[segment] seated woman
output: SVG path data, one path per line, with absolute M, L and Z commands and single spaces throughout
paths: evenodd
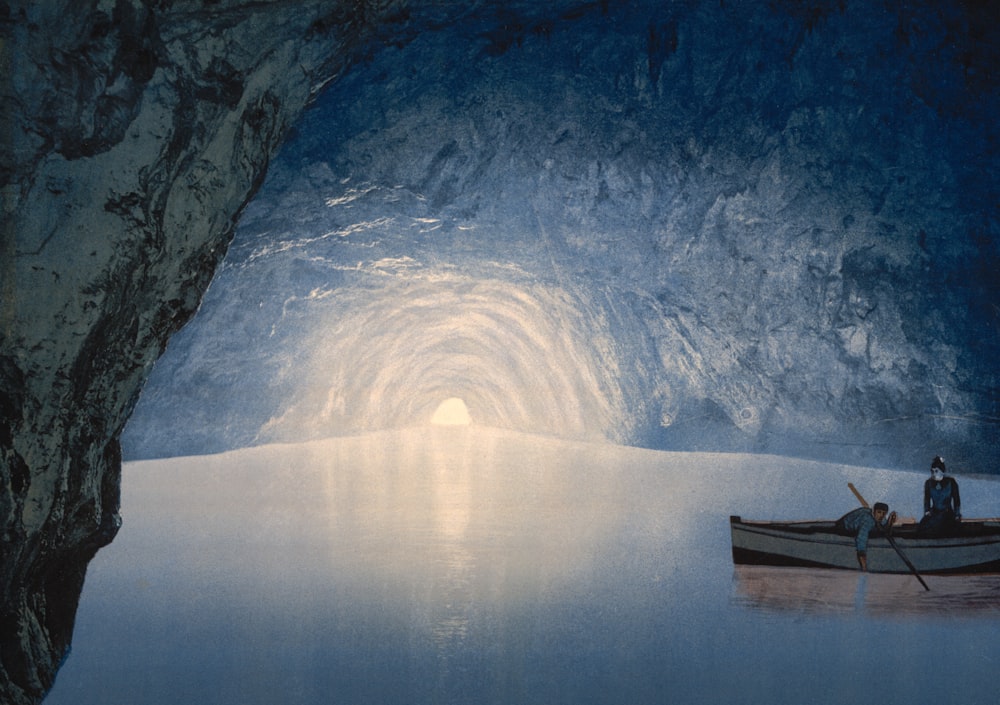
M 957 531 L 961 519 L 961 502 L 958 483 L 954 478 L 945 475 L 946 467 L 943 458 L 936 456 L 931 463 L 931 477 L 924 483 L 924 515 L 918 526 L 918 534 L 935 536 Z

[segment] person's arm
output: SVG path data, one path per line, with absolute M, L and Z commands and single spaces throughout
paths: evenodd
M 958 482 L 952 478 L 952 491 L 954 511 L 956 520 L 961 520 L 961 503 Z
M 930 513 L 931 506 L 930 485 L 930 480 L 925 481 L 924 488 L 924 514 L 926 515 Z
M 857 560 L 862 571 L 867 572 L 867 545 L 870 532 L 874 525 L 874 519 L 863 522 L 859 528 L 855 540 Z

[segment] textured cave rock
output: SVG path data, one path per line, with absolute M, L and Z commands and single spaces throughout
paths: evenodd
M 795 102 L 798 80 L 829 81 L 832 90 L 860 90 L 851 120 L 836 107 L 767 112 L 754 105 L 752 121 L 730 84 L 755 71 L 726 41 L 726 22 L 744 22 L 748 4 L 720 3 L 515 2 L 494 3 L 424 2 L 177 2 L 25 0 L 0 4 L 3 80 L 0 173 L 3 201 L 0 294 L 0 517 L 4 555 L 0 573 L 0 700 L 13 703 L 38 702 L 51 684 L 70 641 L 75 608 L 89 558 L 118 530 L 119 436 L 149 371 L 168 340 L 192 315 L 226 250 L 241 211 L 253 195 L 289 128 L 322 88 L 385 47 L 405 46 L 422 32 L 461 23 L 460 38 L 477 46 L 476 56 L 499 56 L 574 24 L 611 30 L 627 10 L 637 44 L 635 72 L 609 74 L 607 81 L 632 81 L 633 108 L 667 104 L 684 112 L 686 90 L 702 105 L 717 105 L 711 124 L 729 126 L 737 142 L 766 146 L 770 132 L 803 145 L 800 154 L 820 159 L 826 151 L 809 145 L 831 126 L 863 125 L 886 140 L 879 150 L 823 165 L 813 190 L 833 192 L 823 223 L 840 222 L 840 230 L 813 229 L 800 219 L 763 254 L 731 241 L 731 259 L 721 264 L 710 286 L 766 269 L 733 267 L 740 258 L 781 258 L 794 231 L 806 233 L 798 257 L 814 281 L 815 304 L 834 307 L 835 328 L 816 331 L 834 365 L 829 388 L 774 387 L 779 354 L 735 339 L 698 338 L 699 329 L 726 330 L 726 317 L 757 317 L 770 326 L 781 317 L 734 300 L 710 313 L 672 307 L 674 342 L 704 346 L 705 357 L 744 370 L 739 376 L 710 364 L 709 373 L 730 379 L 729 394 L 709 393 L 691 399 L 736 424 L 759 397 L 796 397 L 827 412 L 832 402 L 840 410 L 828 422 L 884 404 L 885 417 L 902 410 L 996 416 L 996 314 L 989 306 L 996 253 L 996 196 L 994 162 L 996 98 L 996 48 L 987 7 L 973 2 L 874 7 L 871 22 L 893 29 L 872 47 L 824 39 L 853 27 L 861 4 L 829 1 L 760 3 L 752 18 L 776 28 L 788 74 L 775 73 L 774 94 Z M 885 178 L 876 192 L 856 192 L 852 172 L 896 149 L 898 113 L 864 112 L 876 89 L 956 126 L 951 138 L 905 131 L 926 150 L 965 144 L 968 159 L 941 196 L 907 186 L 908 163 L 895 164 L 900 178 Z M 868 214 L 903 211 L 922 198 L 921 213 L 944 212 L 934 223 L 955 222 L 945 233 L 913 229 L 897 239 L 868 239 L 830 259 L 823 249 L 847 231 L 890 228 L 902 218 L 853 219 L 837 203 L 846 188 L 851 199 L 869 199 Z M 731 182 L 687 232 L 720 234 L 730 223 L 760 221 L 752 195 L 765 188 L 779 192 L 788 185 L 782 164 L 772 164 L 748 183 Z M 665 161 L 692 165 L 692 174 L 725 171 L 739 155 L 720 153 L 699 137 L 704 116 L 694 112 L 677 127 L 693 138 L 662 147 Z M 596 170 L 572 176 L 577 209 L 611 198 L 661 197 L 656 188 L 627 189 L 629 173 Z M 476 181 L 441 183 L 434 206 L 444 210 Z M 705 245 L 668 239 L 650 245 L 656 259 Z M 860 80 L 884 64 L 895 65 L 900 86 Z M 836 66 L 828 51 L 847 52 L 842 75 L 813 74 L 808 66 Z M 593 222 L 577 247 L 601 249 L 601 229 L 614 223 Z M 905 360 L 884 352 L 921 337 L 928 341 Z M 594 146 L 612 156 L 622 134 L 596 135 Z M 603 68 L 583 35 L 578 46 L 590 72 Z M 909 299 L 934 318 L 929 328 L 905 313 Z M 939 272 L 960 285 L 928 299 Z M 931 397 L 900 401 L 892 395 L 921 388 Z M 650 249 L 619 265 L 651 266 Z M 920 152 L 900 143 L 902 156 Z M 955 439 L 971 434 L 961 422 Z M 995 424 L 982 434 L 995 440 Z
M 151 457 L 215 452 L 262 442 L 302 440 L 418 422 L 373 390 L 390 378 L 412 403 L 432 383 L 377 365 L 364 377 L 362 359 L 375 359 L 375 329 L 354 329 L 339 302 L 389 276 L 377 262 L 406 258 L 409 281 L 451 270 L 473 272 L 483 260 L 573 293 L 588 318 L 604 321 L 613 344 L 603 351 L 609 398 L 622 401 L 603 418 L 602 437 L 652 448 L 751 451 L 914 469 L 943 452 L 957 469 L 989 473 L 995 464 L 996 317 L 984 309 L 996 256 L 991 155 L 996 151 L 988 112 L 996 97 L 976 81 L 983 64 L 963 58 L 955 40 L 975 15 L 922 13 L 913 17 L 856 5 L 816 4 L 814 14 L 798 14 L 798 4 L 644 5 L 631 3 L 483 44 L 469 40 L 470 28 L 458 24 L 381 52 L 331 87 L 301 119 L 240 224 L 234 245 L 198 316 L 160 360 L 123 437 L 126 456 Z M 565 434 L 556 409 L 543 409 L 516 429 Z M 330 413 L 331 379 L 352 379 L 363 394 L 334 394 L 347 414 Z M 344 337 L 368 341 L 364 356 L 321 336 L 335 322 Z M 340 360 L 357 361 L 348 374 L 332 359 L 314 363 L 308 351 L 338 348 Z M 510 422 L 489 403 L 473 410 L 487 426 Z M 512 400 L 531 396 L 511 380 L 501 386 Z M 473 381 L 458 380 L 462 394 L 482 396 Z M 489 387 L 488 368 L 475 375 Z

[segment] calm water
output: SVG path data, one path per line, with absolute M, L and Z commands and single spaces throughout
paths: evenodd
M 563 442 L 470 429 L 439 428 L 295 446 L 276 446 L 215 456 L 125 465 L 122 532 L 91 564 L 79 612 L 74 649 L 45 705 L 241 704 L 620 703 L 842 703 L 873 698 L 880 703 L 996 703 L 1000 620 L 1000 580 L 928 577 L 929 594 L 913 578 L 824 571 L 734 568 L 729 551 L 728 518 L 833 518 L 856 506 L 845 484 L 852 480 L 871 502 L 882 498 L 903 514 L 919 511 L 923 476 L 754 456 L 676 454 Z M 959 476 L 967 516 L 1000 515 L 1000 483 Z

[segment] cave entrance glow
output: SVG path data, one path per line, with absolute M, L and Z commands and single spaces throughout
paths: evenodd
M 466 426 L 471 424 L 471 419 L 465 402 L 459 398 L 453 397 L 445 400 L 438 406 L 431 418 L 431 423 L 435 425 L 458 426 Z

